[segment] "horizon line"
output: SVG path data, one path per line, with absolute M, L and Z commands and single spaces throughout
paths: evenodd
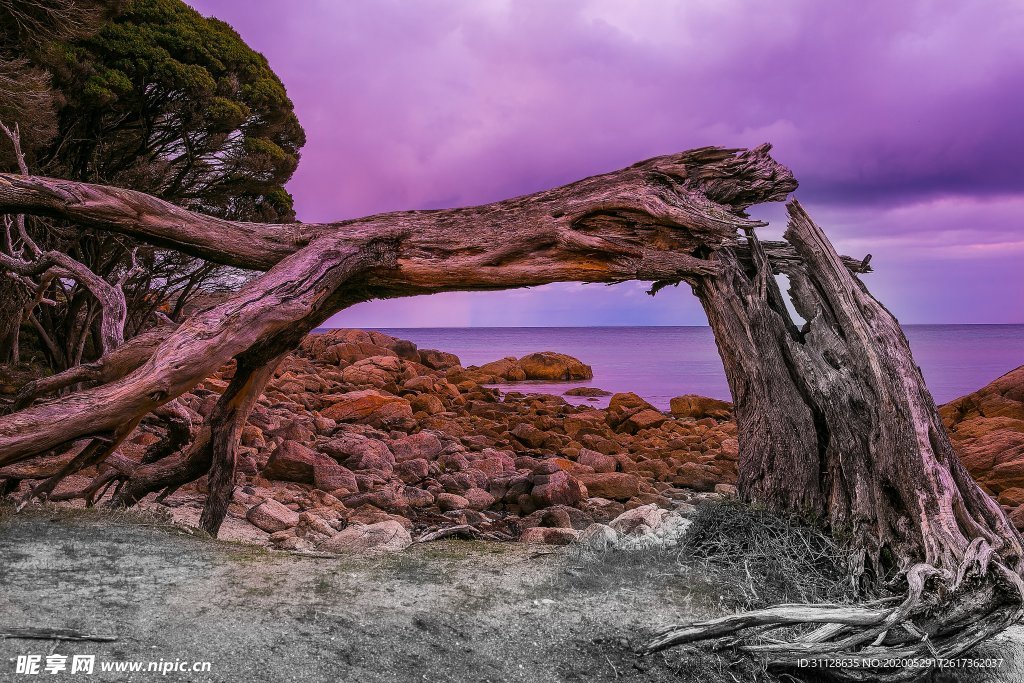
M 611 324 L 607 325 L 468 325 L 432 326 L 369 325 L 327 326 L 318 326 L 313 330 L 361 329 L 390 330 L 437 329 L 609 329 L 620 328 L 624 329 L 635 328 L 703 328 L 710 329 L 710 325 L 622 325 Z M 901 327 L 953 327 L 1010 326 L 1024 326 L 1024 321 L 1013 323 L 900 323 Z

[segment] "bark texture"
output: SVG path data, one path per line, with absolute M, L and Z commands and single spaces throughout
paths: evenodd
M 798 511 L 824 521 L 856 550 L 854 568 L 866 585 L 905 585 L 907 595 L 898 605 L 865 607 L 787 606 L 668 629 L 646 646 L 647 650 L 739 633 L 753 636 L 740 647 L 779 667 L 795 667 L 800 659 L 910 658 L 955 657 L 1024 616 L 1024 547 L 1020 536 L 1001 509 L 971 478 L 955 453 L 898 322 L 867 290 L 853 272 L 865 268 L 842 258 L 798 203 L 789 203 L 789 225 L 784 237 L 799 258 L 771 260 L 754 234 L 747 234 L 744 258 L 734 248 L 718 251 L 719 276 L 700 279 L 693 285 L 712 325 L 734 398 L 740 447 L 740 492 L 745 500 Z M 898 668 L 888 671 L 835 671 L 836 676 L 853 680 L 912 679 L 922 671 Z M 757 641 L 769 629 L 814 622 L 825 626 L 785 640 Z M 793 306 L 807 322 L 798 328 L 789 314 L 774 274 L 788 275 Z
M 649 160 L 628 168 L 532 195 L 478 207 L 435 211 L 400 212 L 329 225 L 266 226 L 222 221 L 191 213 L 138 192 L 50 179 L 0 174 L 0 211 L 47 214 L 173 246 L 219 262 L 270 270 L 224 303 L 190 318 L 161 343 L 145 363 L 123 378 L 67 397 L 58 405 L 34 405 L 0 419 L 0 467 L 113 427 L 184 393 L 229 360 L 302 321 L 334 298 L 333 310 L 370 298 L 451 290 L 520 287 L 559 281 L 612 282 L 634 279 L 659 281 L 713 274 L 718 266 L 701 255 L 735 240 L 736 229 L 759 226 L 742 213 L 751 203 L 784 198 L 796 185 L 791 173 L 769 157 L 767 145 L 746 152 L 709 148 Z
M 704 305 L 719 347 L 735 402 L 739 433 L 741 494 L 745 499 L 807 514 L 825 521 L 858 552 L 855 565 L 865 584 L 902 586 L 904 597 L 862 607 L 786 606 L 667 630 L 647 649 L 740 633 L 741 647 L 782 668 L 809 657 L 957 655 L 1022 616 L 1022 540 L 998 506 L 977 487 L 957 459 L 897 321 L 867 291 L 855 274 L 868 271 L 868 262 L 839 256 L 823 233 L 794 201 L 784 242 L 759 242 L 744 209 L 757 202 L 782 200 L 797 186 L 791 173 L 771 159 L 767 145 L 746 151 L 706 148 L 654 159 L 544 192 L 477 207 L 385 214 L 331 224 L 264 225 L 232 222 L 197 215 L 135 191 L 51 179 L 0 174 L 0 212 L 48 215 L 174 248 L 210 261 L 266 271 L 225 302 L 196 314 L 148 345 L 140 342 L 127 360 L 65 377 L 23 392 L 15 412 L 0 418 L 0 468 L 78 442 L 89 443 L 65 469 L 94 462 L 145 416 L 187 391 L 233 358 L 238 365 L 231 383 L 187 450 L 139 464 L 112 453 L 86 494 L 92 500 L 111 482 L 120 482 L 113 501 L 124 505 L 210 473 L 210 494 L 202 516 L 203 527 L 216 534 L 231 498 L 239 430 L 281 356 L 331 313 L 367 299 L 455 290 L 513 288 L 559 281 L 603 282 L 650 280 L 653 290 L 686 280 Z M 69 381 L 98 383 L 59 401 L 32 405 L 33 399 Z M 765 630 L 805 623 L 824 625 L 771 641 L 757 639 Z M 791 300 L 807 324 L 794 324 L 774 276 L 789 276 Z M 870 678 L 911 678 L 919 669 L 871 673 Z M 864 680 L 863 671 L 847 670 L 839 675 Z

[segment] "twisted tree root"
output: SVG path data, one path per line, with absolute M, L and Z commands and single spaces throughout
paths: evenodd
M 898 605 L 891 605 L 891 598 L 855 605 L 833 605 L 784 604 L 695 623 L 675 625 L 656 634 L 639 651 L 642 655 L 684 644 L 736 636 L 723 644 L 758 657 L 773 669 L 813 668 L 829 672 L 835 679 L 851 681 L 910 681 L 947 660 L 959 657 L 984 640 L 1024 617 L 1024 583 L 1018 573 L 992 558 L 984 542 L 974 542 L 956 574 L 922 562 L 906 571 L 907 592 Z M 792 630 L 779 639 L 766 636 L 777 629 L 820 623 L 820 627 L 801 633 Z

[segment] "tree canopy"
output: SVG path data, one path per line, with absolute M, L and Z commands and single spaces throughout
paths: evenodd
M 51 86 L 51 76 L 46 66 L 48 48 L 57 42 L 74 40 L 94 33 L 108 14 L 116 9 L 116 0 L 31 0 L 0 0 L 0 121 L 19 124 L 23 146 L 30 149 L 46 144 L 56 132 L 56 112 L 59 96 Z M 6 165 L 8 160 L 4 146 L 0 143 L 0 164 Z
M 305 137 L 284 87 L 263 56 L 251 49 L 229 25 L 216 19 L 205 18 L 179 0 L 133 0 L 95 35 L 61 45 L 48 65 L 66 102 L 60 111 L 58 133 L 44 156 L 47 173 L 84 180 L 97 180 L 141 189 L 186 207 L 233 219 L 274 222 L 294 219 L 291 195 L 282 187 L 295 170 Z
M 271 223 L 294 220 L 293 199 L 284 186 L 296 168 L 305 137 L 286 91 L 264 56 L 251 49 L 227 23 L 203 16 L 178 0 L 0 0 L 0 121 L 21 126 L 21 140 L 31 173 L 136 188 L 184 207 L 223 218 Z M 128 339 L 149 326 L 157 309 L 177 319 L 195 295 L 238 282 L 223 267 L 121 237 L 76 231 L 66 224 L 38 217 L 29 219 L 26 229 L 41 249 L 65 253 L 108 282 L 122 282 L 127 305 L 124 335 Z M 59 370 L 99 356 L 100 345 L 96 325 L 100 308 L 93 294 L 78 281 L 55 277 L 41 293 L 5 280 L 0 285 L 7 297 L 19 301 L 50 365 Z M 17 359 L 19 315 L 0 322 L 3 359 Z M 0 140 L 0 164 L 17 169 L 8 147 Z M 45 307 L 33 306 L 33 297 L 53 303 Z

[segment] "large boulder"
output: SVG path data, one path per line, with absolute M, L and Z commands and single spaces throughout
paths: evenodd
M 445 407 L 442 401 L 438 397 L 431 394 L 422 394 L 411 397 L 409 400 L 414 413 L 423 413 L 427 415 L 437 415 L 445 411 Z
M 337 553 L 369 551 L 383 552 L 404 550 L 412 544 L 412 539 L 409 533 L 401 523 L 393 520 L 389 520 L 368 525 L 355 524 L 339 532 L 319 545 L 318 550 Z
M 443 445 L 437 435 L 428 431 L 422 431 L 391 442 L 391 448 L 397 462 L 420 459 L 431 461 L 436 460 L 444 449 Z
M 301 443 L 294 441 L 283 441 L 273 453 L 264 468 L 262 473 L 265 478 L 273 480 L 290 481 L 308 484 L 313 484 L 315 480 L 315 470 L 324 458 L 319 454 Z
M 509 433 L 525 446 L 536 449 L 542 447 L 549 437 L 547 433 L 526 422 L 520 422 L 510 429 Z
M 689 394 L 672 398 L 670 402 L 670 411 L 676 418 L 690 418 L 694 419 L 711 418 L 724 420 L 732 418 L 732 404 L 729 402 L 693 394 Z
M 667 510 L 660 509 L 657 505 L 649 504 L 632 509 L 624 512 L 609 523 L 610 527 L 620 534 L 628 535 L 640 533 L 657 528 L 669 513 Z
M 486 490 L 474 487 L 469 489 L 462 494 L 463 498 L 467 500 L 469 509 L 481 511 L 486 510 L 496 503 L 496 498 Z
M 581 448 L 577 457 L 577 462 L 581 465 L 589 467 L 598 473 L 606 473 L 615 472 L 618 466 L 618 461 L 614 457 L 586 448 Z
M 412 344 L 380 332 L 354 329 L 337 329 L 321 333 L 315 333 L 307 336 L 300 345 L 301 353 L 322 363 L 347 365 L 362 359 L 374 356 L 387 355 L 403 356 L 402 351 L 407 351 L 407 346 Z
M 998 501 L 1009 508 L 1019 507 L 1017 489 L 1024 488 L 1024 366 L 1021 366 L 975 392 L 940 406 L 940 412 L 963 463 L 974 478 L 995 495 Z
M 380 388 L 398 384 L 419 374 L 416 365 L 396 356 L 390 356 L 375 356 L 358 361 L 343 370 L 341 374 L 342 380 L 349 384 L 362 387 L 369 386 Z
M 534 479 L 534 485 L 531 492 L 531 496 L 537 507 L 546 507 L 554 505 L 562 505 L 573 506 L 588 497 L 588 491 L 577 478 L 563 471 L 559 470 L 550 474 L 537 475 Z
M 442 351 L 431 349 L 420 349 L 418 353 L 420 363 L 429 368 L 436 370 L 448 370 L 448 369 L 461 366 L 461 362 L 458 356 L 454 354 Z
M 269 533 L 274 533 L 295 527 L 300 522 L 300 515 L 274 499 L 268 499 L 249 509 L 246 515 L 247 520 L 255 526 Z
M 345 433 L 323 443 L 320 447 L 321 451 L 338 462 L 353 470 L 360 471 L 371 471 L 379 473 L 385 477 L 390 476 L 393 471 L 396 460 L 394 455 L 386 443 L 377 439 L 373 439 L 361 434 L 351 433 Z
M 322 416 L 340 422 L 362 423 L 385 429 L 407 426 L 412 422 L 413 413 L 411 405 L 406 399 L 371 389 L 367 389 L 334 396 L 331 405 L 321 411 Z
M 600 436 L 608 433 L 608 427 L 606 423 L 606 412 L 601 410 L 587 410 L 574 414 L 566 415 L 562 421 L 562 427 L 566 434 L 572 438 L 579 439 L 587 435 Z
M 367 358 L 385 356 L 393 356 L 397 358 L 397 354 L 388 348 L 363 342 L 333 345 L 325 353 L 321 360 L 332 361 L 340 365 L 349 365 Z
M 468 368 L 454 367 L 448 370 L 447 377 L 451 382 L 459 383 L 468 381 L 481 384 L 490 383 L 497 383 L 511 381 L 520 381 L 526 379 L 525 374 L 519 366 L 516 357 L 507 357 L 502 359 L 488 363 L 478 367 L 472 365 Z
M 372 491 L 368 491 L 347 496 L 342 499 L 346 506 L 353 509 L 365 506 L 371 506 L 392 513 L 405 514 L 411 506 L 404 493 L 405 487 L 399 484 L 394 484 Z
M 324 457 L 318 463 L 314 471 L 314 484 L 316 488 L 325 491 L 337 493 L 339 491 L 353 492 L 358 491 L 357 479 L 352 471 L 331 459 Z
M 445 512 L 465 509 L 469 507 L 469 503 L 468 499 L 460 495 L 452 493 L 445 492 L 436 495 L 436 502 L 439 508 Z
M 352 492 L 358 489 L 354 474 L 331 458 L 315 451 L 300 443 L 293 441 L 284 441 L 271 456 L 261 474 L 268 479 L 311 484 L 324 491 L 332 491 L 343 489 Z
M 635 434 L 643 430 L 656 428 L 665 423 L 669 419 L 662 413 L 654 409 L 644 409 L 632 414 L 620 423 L 618 427 L 618 431 L 631 434 Z
M 592 368 L 573 357 L 565 354 L 547 351 L 530 354 L 518 360 L 518 364 L 528 380 L 546 380 L 550 381 L 571 380 L 585 380 L 593 378 Z
M 575 475 L 586 488 L 590 496 L 623 501 L 638 495 L 640 491 L 640 479 L 635 475 L 622 472 L 603 472 L 590 474 L 582 473 Z
M 721 483 L 732 483 L 722 481 L 722 475 L 714 470 L 708 465 L 694 462 L 685 462 L 677 468 L 675 473 L 670 478 L 670 482 L 677 487 L 688 488 L 703 492 L 713 491 L 714 487 Z
M 415 484 L 424 480 L 428 476 L 429 470 L 429 462 L 425 459 L 419 457 L 414 459 L 406 460 L 398 464 L 395 472 L 400 479 L 407 484 Z
M 540 352 L 527 355 L 520 359 L 508 357 L 479 366 L 472 366 L 468 368 L 453 367 L 448 372 L 448 379 L 457 383 L 467 381 L 483 384 L 490 383 L 513 382 L 528 380 L 562 381 L 591 379 L 593 375 L 592 369 L 577 359 L 567 355 L 553 352 Z
M 605 412 L 605 418 L 608 425 L 618 431 L 629 431 L 633 433 L 638 430 L 636 424 L 623 425 L 634 415 L 648 411 L 655 413 L 664 418 L 651 404 L 633 392 L 621 392 L 613 395 L 610 400 L 608 408 Z
M 490 479 L 515 474 L 516 470 L 514 452 L 487 448 L 481 452 L 470 454 L 472 467 L 482 472 Z

